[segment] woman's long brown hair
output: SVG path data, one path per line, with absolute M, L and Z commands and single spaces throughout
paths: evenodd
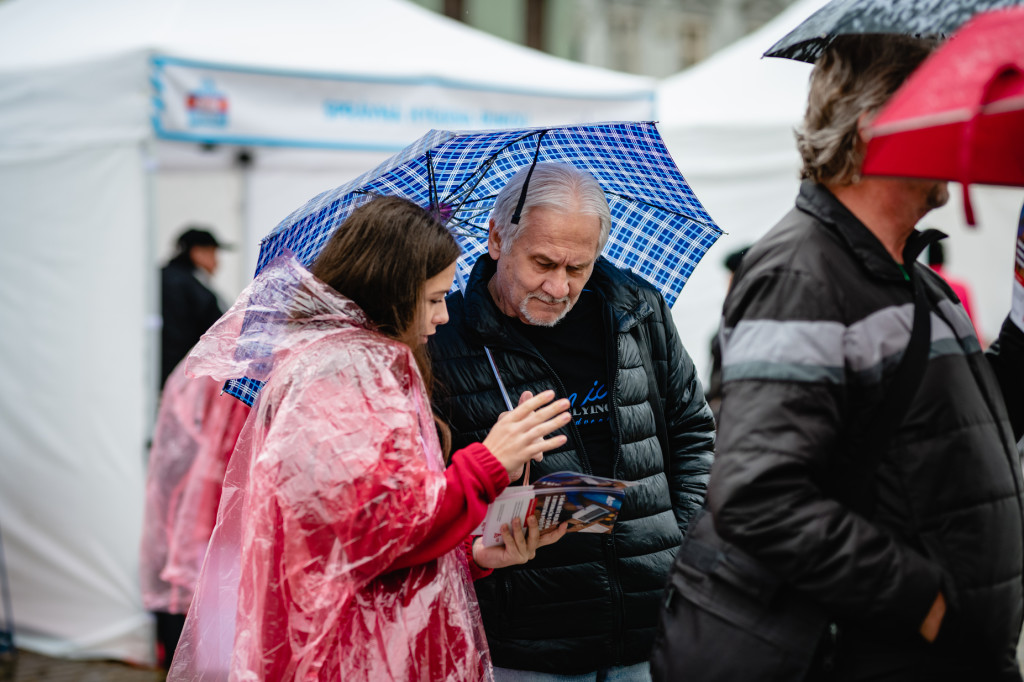
M 430 396 L 433 383 L 428 354 L 418 340 L 420 306 L 424 283 L 451 265 L 461 252 L 450 232 L 431 214 L 414 203 L 400 197 L 382 196 L 373 199 L 355 209 L 336 230 L 311 267 L 312 274 L 357 304 L 367 315 L 381 333 L 410 347 Z M 435 417 L 445 456 L 449 453 L 451 440 L 449 427 Z

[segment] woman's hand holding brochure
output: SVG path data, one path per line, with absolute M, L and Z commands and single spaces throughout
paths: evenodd
M 526 522 L 525 532 L 521 518 L 514 518 L 510 524 L 502 524 L 500 531 L 503 544 L 485 546 L 481 537 L 476 538 L 473 544 L 473 559 L 481 568 L 492 569 L 526 563 L 534 558 L 539 547 L 549 545 L 561 539 L 567 531 L 569 522 L 563 522 L 552 532 L 540 534 L 538 518 L 531 515 Z

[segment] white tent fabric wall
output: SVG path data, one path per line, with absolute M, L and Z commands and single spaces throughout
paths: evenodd
M 147 399 L 143 380 L 125 381 L 125 375 L 140 372 L 147 362 L 146 339 L 140 322 L 148 306 L 145 254 L 143 175 L 136 143 L 66 151 L 58 157 L 17 162 L 0 160 L 0 202 L 5 246 L 0 252 L 0 269 L 6 282 L 0 308 L 0 387 L 0 439 L 3 443 L 3 473 L 0 477 L 0 515 L 13 593 L 16 645 L 55 655 L 82 651 L 143 661 L 149 656 L 145 635 L 148 620 L 139 607 L 136 568 L 140 520 Z
M 653 117 L 654 81 L 575 64 L 500 41 L 400 0 L 297 0 L 287 3 L 259 0 L 8 0 L 0 5 L 0 228 L 5 244 L 0 259 L 4 281 L 0 303 L 0 442 L 4 442 L 0 495 L 0 518 L 13 594 L 16 645 L 52 655 L 151 661 L 151 625 L 138 593 L 137 563 L 146 443 L 155 403 L 157 269 L 185 215 L 209 222 L 240 250 L 225 255 L 225 274 L 234 271 L 236 281 L 220 280 L 222 293 L 234 296 L 251 274 L 259 239 L 305 199 L 358 175 L 433 127 L 478 127 L 496 112 L 522 126 Z M 274 98 L 274 117 L 238 114 L 228 129 L 188 131 L 189 119 L 152 118 L 154 54 L 177 60 L 187 78 L 214 72 L 221 95 L 232 97 L 221 85 L 258 77 L 282 88 Z M 315 101 L 291 95 L 298 82 L 311 93 L 335 86 L 346 97 L 331 104 L 334 139 L 301 137 L 324 126 L 307 126 L 310 108 L 290 116 L 282 104 Z M 242 146 L 252 152 L 255 162 L 242 170 L 233 159 Z M 203 141 L 218 143 L 211 152 L 200 147 Z M 378 98 L 359 103 L 363 92 Z M 156 140 L 154 125 L 168 136 Z M 432 125 L 454 119 L 459 126 Z
M 799 0 L 765 26 L 695 66 L 660 82 L 658 94 L 659 129 L 688 182 L 714 219 L 725 232 L 693 274 L 672 311 L 681 336 L 705 380 L 710 372 L 710 340 L 718 327 L 728 279 L 724 256 L 755 241 L 792 207 L 798 189 L 800 162 L 793 131 L 802 122 L 811 65 L 783 59 L 761 58 L 763 52 L 827 1 L 823 0 Z M 979 328 L 985 340 L 994 338 L 1009 308 L 1015 228 L 1024 192 L 1016 189 L 972 188 L 972 202 L 978 207 L 979 227 L 975 230 L 964 226 L 959 186 L 952 183 L 950 205 L 929 214 L 921 225 L 939 227 L 951 236 L 946 242 L 947 271 L 971 282 Z

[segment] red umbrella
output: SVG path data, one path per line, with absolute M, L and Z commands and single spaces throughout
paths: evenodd
M 917 69 L 891 99 L 868 128 L 869 140 L 862 171 L 866 174 L 954 180 L 963 184 L 967 223 L 975 224 L 968 194 L 968 183 L 1024 186 L 1024 7 L 989 12 L 975 17 Z

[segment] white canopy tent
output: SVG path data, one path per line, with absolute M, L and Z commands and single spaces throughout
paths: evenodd
M 792 207 L 798 189 L 800 161 L 792 131 L 802 122 L 811 65 L 784 59 L 760 58 L 764 51 L 828 0 L 799 0 L 765 26 L 695 66 L 660 82 L 658 96 L 659 129 L 697 196 L 725 232 L 692 275 L 672 311 L 683 341 L 706 379 L 710 364 L 709 341 L 718 327 L 729 275 L 722 262 L 726 255 L 755 241 Z M 993 339 L 1010 307 L 1014 238 L 1024 190 L 972 187 L 972 201 L 978 210 L 978 228 L 970 229 L 964 224 L 959 185 L 950 185 L 952 198 L 948 206 L 927 215 L 921 226 L 937 227 L 951 235 L 946 242 L 947 270 L 972 284 L 977 324 L 984 339 Z
M 495 39 L 400 0 L 294 0 L 288 3 L 260 0 L 10 0 L 0 5 L 0 207 L 2 292 L 0 304 L 0 435 L 3 457 L 0 478 L 0 526 L 12 585 L 17 645 L 52 655 L 150 660 L 150 620 L 141 608 L 136 571 L 142 504 L 145 449 L 156 397 L 157 266 L 168 254 L 171 238 L 188 219 L 209 222 L 220 236 L 243 247 L 218 273 L 219 289 L 230 298 L 252 273 L 259 238 L 305 199 L 366 171 L 431 128 L 485 128 L 653 118 L 653 81 L 559 60 Z

